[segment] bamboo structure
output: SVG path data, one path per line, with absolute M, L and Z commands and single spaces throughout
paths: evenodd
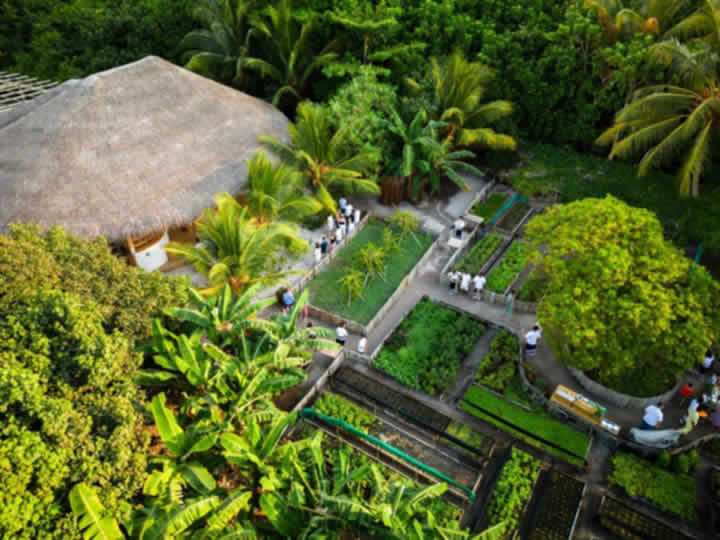
M 41 95 L 59 83 L 53 81 L 36 79 L 28 76 L 15 73 L 0 71 L 0 111 L 7 110 L 23 102 L 31 100 Z

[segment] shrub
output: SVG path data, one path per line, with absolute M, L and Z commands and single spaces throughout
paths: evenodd
M 189 281 L 185 278 L 167 278 L 158 273 L 147 273 L 126 263 L 112 254 L 105 239 L 99 238 L 93 241 L 82 240 L 74 237 L 59 227 L 54 227 L 44 233 L 35 225 L 12 225 L 9 235 L 0 235 L 0 312 L 6 312 L 18 302 L 26 302 L 27 298 L 43 290 L 58 290 L 71 293 L 83 301 L 94 303 L 101 316 L 102 323 L 107 331 L 120 330 L 131 340 L 141 340 L 150 336 L 152 319 L 161 315 L 163 308 L 187 303 Z
M 129 497 L 142 486 L 146 467 L 145 447 L 148 442 L 142 433 L 141 396 L 131 380 L 141 361 L 139 355 L 132 353 L 129 340 L 118 333 L 107 334 L 102 327 L 103 317 L 97 306 L 81 302 L 77 296 L 57 291 L 30 298 L 13 308 L 6 318 L 0 318 L 0 455 L 0 469 L 4 488 L 0 497 L 0 536 L 17 538 L 77 538 L 66 497 L 73 484 L 82 481 L 98 486 L 103 503 L 110 508 L 116 508 L 119 501 Z

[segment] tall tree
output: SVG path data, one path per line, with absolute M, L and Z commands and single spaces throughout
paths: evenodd
M 252 32 L 249 20 L 249 12 L 255 3 L 251 0 L 201 0 L 193 11 L 195 16 L 206 28 L 189 32 L 180 43 L 180 47 L 184 52 L 184 60 L 188 69 L 203 75 L 239 88 L 245 86 L 243 66 L 249 55 Z
M 705 47 L 699 50 L 692 50 L 676 42 L 663 42 L 654 46 L 652 51 L 680 81 L 677 85 L 656 85 L 642 88 L 635 92 L 631 102 L 616 115 L 615 123 L 598 138 L 597 143 L 601 145 L 612 145 L 610 157 L 629 158 L 641 156 L 638 172 L 643 177 L 651 168 L 674 167 L 681 163 L 677 173 L 678 190 L 681 195 L 699 196 L 701 180 L 709 165 L 717 160 L 717 146 L 720 141 L 720 82 L 717 56 L 712 49 Z
M 215 196 L 217 210 L 206 209 L 197 227 L 202 243 L 200 247 L 172 242 L 166 246 L 166 251 L 177 255 L 194 266 L 208 278 L 210 285 L 201 292 L 209 296 L 219 293 L 227 282 L 236 294 L 242 293 L 246 288 L 256 283 L 271 285 L 281 280 L 293 271 L 281 270 L 282 253 L 301 254 L 309 249 L 307 242 L 298 236 L 296 227 L 286 223 L 276 223 L 260 224 L 250 217 L 247 208 L 241 205 L 227 192 Z
M 326 210 L 337 213 L 337 205 L 332 192 L 345 194 L 355 192 L 378 193 L 379 189 L 375 181 L 363 176 L 376 160 L 374 153 L 366 150 L 354 151 L 345 141 L 349 134 L 349 126 L 338 129 L 326 107 L 304 101 L 297 106 L 297 121 L 288 127 L 292 142 L 289 145 L 272 137 L 260 137 L 261 141 L 266 145 L 287 164 L 296 168 L 308 178 L 317 198 Z
M 273 221 L 296 221 L 319 212 L 322 208 L 321 203 L 311 195 L 305 192 L 306 187 L 303 175 L 296 169 L 284 164 L 273 164 L 264 152 L 257 152 L 248 163 L 248 202 L 247 206 L 250 213 L 258 222 L 264 224 Z
M 448 142 L 460 146 L 475 146 L 498 150 L 514 150 L 517 144 L 512 137 L 495 132 L 489 125 L 511 114 L 512 104 L 502 99 L 484 103 L 484 97 L 495 73 L 482 63 L 469 61 L 458 50 L 442 62 L 435 58 L 430 58 L 431 104 L 431 117 L 436 120 L 446 122 L 445 133 Z M 410 87 L 420 91 L 421 86 L 417 81 L 409 80 Z

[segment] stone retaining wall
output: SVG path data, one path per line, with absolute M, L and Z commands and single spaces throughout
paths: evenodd
M 634 407 L 643 408 L 651 404 L 664 403 L 668 401 L 678 392 L 682 382 L 678 382 L 671 390 L 660 395 L 648 397 L 636 397 L 614 391 L 592 380 L 581 371 L 568 366 L 569 371 L 578 383 L 586 390 L 604 401 L 620 407 Z

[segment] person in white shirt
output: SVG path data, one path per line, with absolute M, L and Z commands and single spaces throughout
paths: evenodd
M 459 277 L 458 273 L 454 271 L 452 271 L 448 274 L 449 280 L 449 293 L 450 295 L 454 295 L 456 294 L 457 284 Z
M 321 244 L 317 242 L 315 243 L 314 252 L 314 256 L 316 263 L 320 262 L 322 257 L 322 253 L 320 245 Z
M 354 219 L 351 217 L 348 222 L 347 229 L 348 227 L 348 235 L 354 232 L 355 226 Z
M 462 234 L 465 224 L 463 220 L 458 218 L 453 224 L 454 232 L 455 230 L 455 235 L 458 239 L 462 238 Z
M 366 354 L 367 350 L 367 337 L 363 334 L 357 345 L 357 352 L 362 354 Z
M 328 234 L 332 234 L 335 230 L 336 229 L 336 225 L 335 220 L 332 214 L 330 214 L 327 219 L 328 233 Z
M 715 359 L 712 348 L 711 346 L 706 352 L 703 360 L 701 364 L 702 368 L 701 371 L 704 373 L 708 371 L 712 368 Z
M 640 429 L 647 430 L 655 430 L 659 424 L 663 421 L 663 415 L 662 408 L 660 404 L 656 405 L 650 405 L 645 408 L 645 413 L 643 417 L 642 422 Z
M 336 342 L 342 346 L 344 346 L 348 335 L 348 333 L 345 327 L 346 323 L 344 321 L 335 329 L 336 335 Z
M 527 332 L 525 335 L 525 350 L 526 356 L 535 356 L 537 351 L 537 344 L 541 337 L 541 330 L 538 325 L 534 325 L 531 331 Z
M 356 208 L 354 211 L 354 220 L 356 224 L 359 224 L 360 222 L 361 217 L 361 213 L 360 209 Z
M 472 280 L 471 275 L 468 273 L 463 273 L 461 276 L 461 282 L 460 287 L 463 292 L 469 292 L 471 280 Z
M 485 276 L 481 274 L 477 274 L 473 279 L 473 287 L 474 291 L 473 298 L 475 299 L 479 299 L 480 293 L 483 289 L 486 282 Z
M 336 231 L 336 244 L 339 245 L 342 241 L 344 234 L 344 223 L 339 223 L 337 228 Z
M 353 205 L 350 203 L 348 203 L 346 207 L 344 212 L 346 219 L 349 219 L 350 217 L 353 213 Z

